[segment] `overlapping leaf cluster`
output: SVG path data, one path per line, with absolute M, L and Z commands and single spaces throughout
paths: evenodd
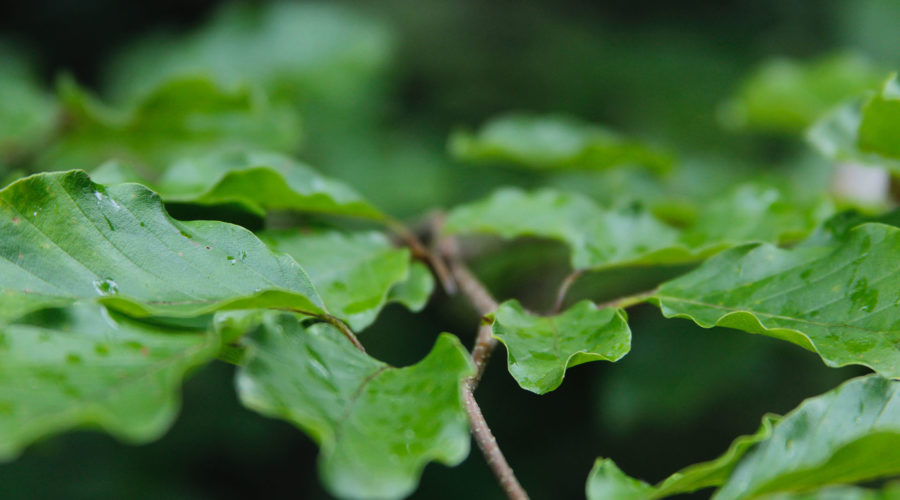
M 0 167 L 63 171 L 24 177 L 0 190 L 0 367 L 0 459 L 12 459 L 34 440 L 74 428 L 99 428 L 132 443 L 157 439 L 174 422 L 182 378 L 219 357 L 240 363 L 237 388 L 245 404 L 265 414 L 292 421 L 322 444 L 322 480 L 337 496 L 392 497 L 408 495 L 428 461 L 456 464 L 469 453 L 467 422 L 460 395 L 461 381 L 471 373 L 470 362 L 459 342 L 449 334 L 439 339 L 432 354 L 416 366 L 393 369 L 358 350 L 346 336 L 369 326 L 389 301 L 419 311 L 435 288 L 430 270 L 394 239 L 398 224 L 347 185 L 324 176 L 291 157 L 302 143 L 301 111 L 306 92 L 333 93 L 336 79 L 355 85 L 346 70 L 361 62 L 357 71 L 371 71 L 372 56 L 356 50 L 384 37 L 379 28 L 338 8 L 281 5 L 265 9 L 259 25 L 247 31 L 243 11 L 228 8 L 191 42 L 196 49 L 175 52 L 182 58 L 140 67 L 157 75 L 132 86 L 112 77 L 122 103 L 109 106 L 64 78 L 55 98 L 40 88 L 23 62 L 4 58 L 2 124 L 19 124 L 0 131 Z M 255 233 L 238 225 L 209 220 L 177 221 L 167 213 L 171 206 L 242 212 L 260 219 L 281 214 L 288 222 Z M 219 37 L 238 29 L 245 38 L 228 51 L 229 65 L 215 68 Z M 271 46 L 299 36 L 299 51 L 284 61 L 263 57 Z M 295 30 L 298 21 L 325 33 L 336 45 L 308 50 L 310 33 Z M 282 392 L 303 369 L 322 384 L 303 393 Z M 395 419 L 398 406 L 409 414 Z M 237 49 L 244 63 L 234 65 Z
M 430 269 L 398 240 L 413 237 L 405 227 L 345 183 L 326 177 L 295 158 L 302 149 L 305 119 L 312 116 L 313 134 L 334 125 L 316 108 L 326 102 L 339 121 L 355 103 L 338 99 L 369 91 L 353 76 L 380 72 L 393 43 L 381 28 L 338 8 L 283 4 L 263 9 L 246 25 L 243 7 L 227 9 L 194 35 L 153 39 L 135 49 L 141 58 L 120 57 L 109 80 L 115 104 L 104 103 L 65 78 L 54 95 L 42 89 L 23 61 L 5 53 L 0 86 L 0 174 L 11 179 L 0 192 L 0 459 L 12 459 L 39 438 L 76 428 L 98 428 L 128 442 L 143 443 L 162 435 L 176 417 L 183 377 L 220 357 L 239 364 L 236 387 L 246 407 L 297 426 L 320 445 L 319 473 L 328 490 L 339 497 L 395 498 L 411 494 L 427 462 L 457 465 L 469 452 L 468 423 L 460 389 L 476 371 L 457 337 L 442 333 L 425 359 L 410 367 L 394 368 L 364 353 L 353 335 L 371 326 L 388 302 L 421 311 L 436 286 Z M 567 369 L 594 361 L 616 362 L 630 352 L 632 335 L 625 307 L 644 302 L 655 304 L 665 317 L 688 319 L 705 328 L 724 327 L 788 341 L 818 354 L 828 366 L 862 365 L 876 371 L 807 401 L 784 417 L 766 416 L 758 433 L 738 439 L 720 458 L 683 469 L 655 486 L 626 476 L 610 459 L 598 459 L 586 485 L 590 500 L 656 498 L 716 487 L 714 498 L 895 498 L 896 486 L 879 491 L 837 486 L 900 475 L 900 402 L 894 401 L 900 375 L 900 234 L 894 213 L 880 218 L 835 213 L 836 205 L 826 191 L 798 197 L 786 176 L 742 183 L 706 199 L 691 200 L 677 213 L 666 212 L 668 199 L 649 203 L 622 195 L 602 204 L 581 191 L 504 187 L 483 199 L 452 208 L 434 239 L 453 238 L 465 244 L 477 235 L 520 241 L 526 238 L 557 240 L 571 251 L 569 281 L 560 288 L 558 303 L 536 313 L 510 297 L 484 318 L 505 349 L 509 373 L 523 389 L 542 395 L 562 385 Z M 781 61 L 762 68 L 726 107 L 725 117 L 740 127 L 796 132 L 826 114 L 809 132 L 810 140 L 832 160 L 900 171 L 900 90 L 895 76 L 875 90 L 882 71 L 865 61 L 843 54 L 804 67 Z M 556 115 L 508 114 L 473 132 L 458 131 L 449 139 L 449 154 L 459 161 L 522 167 L 535 175 L 595 174 L 641 166 L 652 172 L 660 193 L 683 174 L 673 155 L 662 148 L 581 120 Z M 611 268 L 677 265 L 688 270 L 647 292 L 606 303 L 566 296 L 570 283 Z M 169 212 L 182 208 L 247 217 L 244 226 L 213 220 L 177 220 Z M 272 51 L 282 44 L 296 44 L 296 52 Z M 56 170 L 23 177 L 22 170 Z M 330 41 L 315 48 L 305 37 Z

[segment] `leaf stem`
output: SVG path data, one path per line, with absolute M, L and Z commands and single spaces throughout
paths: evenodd
M 553 313 L 558 313 L 562 310 L 568 291 L 575 281 L 583 275 L 585 271 L 583 270 L 575 270 L 566 277 L 562 282 L 559 287 L 553 309 Z
M 322 315 L 317 316 L 336 328 L 347 337 L 354 346 L 364 353 L 367 351 L 350 328 L 341 320 L 329 314 L 322 314 Z
M 646 302 L 650 298 L 654 296 L 658 292 L 658 288 L 652 290 L 646 291 L 622 297 L 609 301 L 595 304 L 599 308 L 626 308 Z
M 518 481 L 512 469 L 507 462 L 480 409 L 474 398 L 473 387 L 467 382 L 463 392 L 466 408 L 471 422 L 472 432 L 479 447 L 486 460 L 488 465 L 494 474 L 507 497 L 511 500 L 528 500 L 529 497 Z

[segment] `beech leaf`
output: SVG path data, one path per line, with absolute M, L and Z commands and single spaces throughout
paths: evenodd
M 264 96 L 247 87 L 227 89 L 210 79 L 196 76 L 185 76 L 162 82 L 128 110 L 110 108 L 96 100 L 72 81 L 63 81 L 59 95 L 67 118 L 67 126 L 59 138 L 38 159 L 40 165 L 50 168 L 60 167 L 90 169 L 108 160 L 117 159 L 133 165 L 149 175 L 160 172 L 175 160 L 221 149 L 233 150 L 255 148 L 292 152 L 299 148 L 300 130 L 296 116 L 288 109 L 269 105 Z
M 755 434 L 736 438 L 726 452 L 714 460 L 689 466 L 673 474 L 655 486 L 628 476 L 621 471 L 611 459 L 597 459 L 588 479 L 586 487 L 588 500 L 652 500 L 678 494 L 689 493 L 710 487 L 720 486 L 726 482 L 732 471 L 744 455 L 755 445 L 769 438 L 780 417 L 766 414 L 759 429 Z
M 107 187 L 93 183 L 83 171 L 39 174 L 20 180 L 0 191 L 0 309 L 0 323 L 41 308 L 63 306 L 79 300 L 93 300 L 135 316 L 194 316 L 222 309 L 261 308 L 285 308 L 319 314 L 323 311 L 322 303 L 304 270 L 290 257 L 273 253 L 248 230 L 226 223 L 206 221 L 178 222 L 167 215 L 157 194 L 138 184 L 122 184 Z
M 781 249 L 768 244 L 744 246 L 727 251 L 711 259 L 692 272 L 661 285 L 655 299 L 665 316 L 689 318 L 704 328 L 722 326 L 787 340 L 819 354 L 827 365 L 835 367 L 857 364 L 867 366 L 887 376 L 900 376 L 900 327 L 900 283 L 891 279 L 899 270 L 896 264 L 900 255 L 900 228 L 867 222 L 827 239 L 815 239 L 791 249 Z
M 739 438 L 725 455 L 714 461 L 689 467 L 671 476 L 658 486 L 654 487 L 625 475 L 610 460 L 598 460 L 588 480 L 587 489 L 589 500 L 648 500 L 720 485 L 712 500 L 741 500 L 785 493 L 773 498 L 793 498 L 790 493 L 814 490 L 827 486 L 874 480 L 900 473 L 900 398 L 895 398 L 900 389 L 900 383 L 874 374 L 853 379 L 822 395 L 808 399 L 778 421 L 766 416 L 759 432 L 754 436 Z M 797 498 L 835 498 L 829 495 L 801 497 Z
M 855 98 L 837 107 L 825 115 L 808 130 L 806 136 L 809 143 L 824 156 L 833 161 L 887 169 L 895 175 L 900 174 L 900 159 L 889 158 L 872 151 L 865 151 L 860 148 L 859 139 L 860 126 L 862 122 L 862 108 L 866 99 Z
M 834 106 L 844 100 L 876 87 L 885 74 L 883 70 L 865 58 L 852 53 L 836 53 L 808 62 L 801 62 L 780 58 L 765 62 L 748 77 L 735 96 L 724 105 L 721 115 L 727 125 L 737 128 L 774 132 L 791 133 L 801 132 Z
M 523 389 L 540 394 L 549 392 L 557 388 L 562 382 L 567 369 L 591 361 L 618 361 L 630 351 L 631 333 L 624 310 L 611 308 L 599 309 L 591 301 L 583 301 L 557 315 L 543 317 L 534 315 L 524 310 L 517 301 L 512 300 L 502 303 L 491 318 L 493 335 L 506 346 L 509 371 Z
M 900 390 L 900 383 L 873 374 L 851 380 L 827 393 L 807 400 L 783 418 L 775 427 L 771 436 L 748 453 L 735 468 L 727 482 L 713 496 L 713 500 L 738 500 L 778 492 L 802 491 L 832 484 L 842 484 L 871 480 L 900 473 L 900 398 L 895 397 Z
M 900 160 L 900 83 L 895 73 L 884 85 L 881 90 L 870 98 L 863 107 L 861 120 L 858 133 L 858 144 L 862 151 L 874 153 L 892 160 Z
M 384 220 L 385 216 L 361 197 L 358 193 L 343 183 L 323 176 L 305 165 L 287 156 L 273 153 L 257 152 L 226 152 L 211 154 L 201 158 L 181 160 L 168 169 L 159 182 L 158 191 L 165 201 L 208 205 L 232 203 L 239 204 L 255 214 L 263 215 L 272 210 L 284 210 L 359 217 L 378 220 Z
M 495 118 L 487 123 L 476 133 L 458 131 L 450 137 L 449 150 L 457 159 L 481 163 L 503 163 L 536 169 L 604 169 L 626 165 L 641 165 L 656 170 L 667 170 L 673 162 L 669 154 L 636 140 L 626 138 L 605 128 L 568 117 L 551 115 L 510 114 Z
M 576 269 L 601 269 L 616 266 L 674 264 L 693 262 L 730 247 L 753 241 L 776 241 L 797 239 L 808 233 L 832 212 L 831 204 L 823 200 L 817 200 L 808 205 L 798 205 L 790 201 L 777 189 L 754 184 L 745 184 L 710 202 L 707 210 L 686 228 L 680 229 L 668 225 L 640 207 L 602 208 L 585 196 L 545 189 L 530 193 L 510 188 L 499 190 L 487 199 L 458 207 L 449 214 L 445 229 L 449 233 L 485 233 L 507 238 L 530 236 L 554 239 L 567 244 L 572 252 L 572 266 Z
M 220 346 L 218 337 L 210 333 L 145 324 L 110 312 L 97 304 L 79 304 L 67 308 L 42 311 L 20 323 L 0 326 L 0 460 L 12 459 L 28 444 L 42 437 L 74 428 L 99 428 L 127 442 L 144 443 L 160 437 L 173 422 L 179 408 L 178 392 L 183 378 L 191 370 L 215 358 Z
M 319 469 L 323 483 L 333 495 L 349 498 L 401 498 L 413 492 L 424 466 L 432 460 L 453 466 L 459 463 L 468 455 L 470 439 L 467 419 L 461 396 L 461 383 L 474 372 L 469 357 L 456 338 L 442 333 L 429 355 L 417 364 L 406 368 L 394 368 L 371 358 L 356 348 L 333 327 L 322 322 L 304 329 L 294 315 L 266 315 L 262 326 L 246 339 L 249 346 L 245 364 L 238 373 L 237 385 L 241 400 L 248 407 L 268 416 L 284 419 L 298 426 L 320 444 Z
M 343 319 L 355 330 L 360 330 L 370 325 L 387 302 L 393 299 L 420 308 L 431 292 L 434 285 L 426 268 L 427 279 L 421 273 L 421 267 L 416 276 L 411 276 L 410 253 L 408 249 L 394 247 L 385 235 L 375 231 L 348 233 L 335 230 L 285 230 L 260 233 L 260 238 L 275 250 L 292 256 L 306 271 L 330 313 Z M 410 285 L 400 291 L 393 291 L 406 283 Z M 407 283 L 413 277 L 415 283 Z

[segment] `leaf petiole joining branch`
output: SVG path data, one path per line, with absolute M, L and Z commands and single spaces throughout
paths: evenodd
M 654 296 L 658 293 L 658 288 L 634 294 L 617 298 L 606 302 L 596 303 L 596 306 L 601 309 L 606 308 L 620 308 L 624 309 L 636 305 L 643 303 Z
M 358 349 L 364 353 L 366 352 L 364 347 L 349 326 L 339 319 L 329 314 L 324 314 L 317 316 L 336 328 Z
M 657 293 L 658 289 L 654 289 L 645 291 L 604 302 L 596 303 L 598 308 L 627 308 L 645 302 Z M 554 314 L 562 311 L 566 298 L 568 292 L 571 287 L 586 272 L 583 268 L 574 271 L 564 278 L 558 289 L 552 311 Z

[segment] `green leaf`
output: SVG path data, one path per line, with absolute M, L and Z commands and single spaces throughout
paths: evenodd
M 429 355 L 418 364 L 405 368 L 393 368 L 362 353 L 331 326 L 320 323 L 304 329 L 293 315 L 267 316 L 264 325 L 250 336 L 246 364 L 238 373 L 237 384 L 242 403 L 266 415 L 287 420 L 298 426 L 320 444 L 319 469 L 323 483 L 335 496 L 358 498 L 400 498 L 413 492 L 424 465 L 433 460 L 449 465 L 459 464 L 468 455 L 470 439 L 466 415 L 461 397 L 461 382 L 474 372 L 469 357 L 456 338 L 442 333 Z
M 896 500 L 900 499 L 900 485 L 894 484 L 889 484 L 886 488 L 878 490 L 848 486 L 834 486 L 811 492 L 793 493 L 780 493 L 772 495 L 765 495 L 764 500 Z
M 590 301 L 582 301 L 559 315 L 545 317 L 537 316 L 525 311 L 517 301 L 511 300 L 501 304 L 492 316 L 492 334 L 507 347 L 508 369 L 522 388 L 538 394 L 543 394 L 555 390 L 562 382 L 567 369 L 585 363 L 595 361 L 618 361 L 630 351 L 631 333 L 624 310 L 611 308 L 599 309 Z
M 346 321 L 355 330 L 360 330 L 370 325 L 387 302 L 393 299 L 392 292 L 395 288 L 407 282 L 411 277 L 409 249 L 395 248 L 384 234 L 373 231 L 350 233 L 333 230 L 284 230 L 261 233 L 260 238 L 274 250 L 288 254 L 296 260 L 306 271 L 330 313 Z M 418 274 L 415 282 L 401 292 L 400 299 L 415 306 L 427 300 L 434 283 Z
M 449 147 L 451 154 L 461 160 L 480 163 L 503 163 L 536 169 L 604 169 L 627 165 L 641 165 L 657 170 L 667 170 L 673 161 L 667 153 L 635 140 L 623 137 L 602 127 L 564 116 L 520 114 L 509 114 L 494 119 L 485 124 L 476 134 L 459 130 L 450 137 Z
M 120 159 L 150 174 L 160 171 L 179 158 L 193 156 L 220 149 L 260 148 L 291 152 L 299 147 L 299 126 L 296 116 L 286 109 L 268 105 L 263 96 L 246 87 L 224 88 L 205 77 L 184 77 L 163 82 L 146 95 L 131 109 L 124 111 L 110 109 L 96 101 L 70 81 L 63 81 L 60 92 L 68 124 L 60 139 L 39 158 L 39 163 L 49 168 L 74 168 L 89 169 L 110 159 Z
M 181 330 L 143 323 L 109 312 L 100 305 L 80 304 L 68 308 L 43 311 L 18 324 L 0 326 L 0 460 L 12 459 L 29 443 L 46 436 L 74 428 L 99 428 L 127 442 L 142 443 L 157 439 L 170 427 L 179 409 L 179 389 L 183 378 L 191 370 L 215 358 L 220 344 L 217 336 L 201 331 Z
M 900 473 L 900 400 L 895 397 L 900 390 L 900 383 L 874 375 L 854 379 L 829 392 L 806 401 L 782 419 L 776 426 L 771 436 L 748 453 L 735 468 L 728 481 L 714 496 L 714 500 L 733 500 L 756 497 L 767 493 L 801 491 L 832 484 L 842 484 L 871 480 Z
M 286 308 L 314 313 L 323 311 L 321 301 L 303 269 L 290 257 L 273 253 L 249 231 L 231 224 L 207 221 L 177 222 L 167 215 L 157 194 L 138 184 L 124 184 L 106 187 L 93 183 L 83 171 L 35 175 L 19 181 L 0 191 L 0 282 L 0 324 L 40 308 L 64 306 L 79 300 L 93 300 L 135 316 L 159 315 L 188 317 L 228 308 Z
M 388 301 L 398 303 L 403 305 L 413 312 L 419 312 L 426 306 L 431 295 L 435 287 L 434 277 L 430 269 L 423 263 L 419 261 L 413 261 L 410 266 L 409 276 L 406 280 L 393 286 L 389 292 Z
M 23 56 L 4 44 L 0 43 L 0 113 L 0 174 L 6 163 L 16 162 L 29 153 L 48 137 L 56 125 L 58 117 L 58 104 L 48 92 L 42 88 L 36 75 Z
M 159 181 L 158 190 L 165 201 L 208 205 L 236 203 L 261 216 L 272 210 L 285 210 L 360 217 L 384 221 L 385 215 L 368 203 L 354 190 L 342 183 L 320 175 L 309 167 L 284 155 L 260 152 L 226 152 L 212 154 L 199 158 L 179 161 L 169 168 Z
M 718 485 L 723 485 L 713 496 L 713 500 L 736 500 L 759 497 L 767 494 L 806 491 L 829 485 L 868 481 L 900 473 L 900 403 L 894 403 L 900 383 L 875 374 L 851 380 L 829 392 L 807 400 L 779 421 L 767 416 L 756 435 L 737 439 L 727 453 L 715 461 L 691 466 L 672 476 L 656 487 L 628 478 L 609 461 L 598 460 L 588 482 L 589 500 L 610 498 L 635 499 L 652 499 Z M 625 492 L 632 496 L 601 496 L 616 492 Z
M 888 169 L 894 175 L 900 175 L 900 151 L 895 144 L 900 137 L 897 132 L 900 128 L 900 85 L 895 74 L 885 83 L 878 93 L 869 93 L 865 99 L 858 98 L 848 101 L 818 121 L 807 133 L 807 140 L 825 156 L 835 161 L 852 163 Z
M 900 352 L 896 349 L 900 338 L 900 285 L 891 279 L 898 270 L 896 264 L 900 249 L 900 228 L 867 222 L 836 236 L 833 241 L 815 239 L 788 251 L 770 245 L 744 246 L 727 251 L 711 259 L 692 272 L 662 285 L 656 297 L 664 316 L 690 318 L 702 327 L 722 326 L 787 340 L 819 354 L 827 365 L 835 367 L 855 364 L 867 366 L 887 376 L 900 376 Z
M 900 83 L 895 73 L 884 85 L 880 92 L 871 97 L 864 106 L 862 112 L 862 119 L 859 127 L 858 136 L 859 148 L 863 151 L 873 153 L 892 160 L 900 160 Z
M 696 261 L 729 247 L 753 241 L 774 241 L 795 239 L 809 232 L 832 212 L 831 204 L 819 199 L 805 206 L 789 201 L 778 189 L 746 183 L 710 203 L 704 213 L 686 228 L 677 229 L 664 223 L 639 206 L 610 209 L 601 208 L 588 198 L 579 195 L 546 190 L 529 193 L 510 188 L 499 190 L 487 199 L 458 207 L 449 214 L 445 228 L 448 233 L 486 233 L 508 238 L 531 236 L 555 239 L 567 244 L 572 249 L 572 266 L 576 269 L 600 269 L 614 266 L 672 264 Z
M 784 59 L 774 59 L 763 64 L 744 82 L 735 96 L 724 105 L 721 116 L 727 125 L 737 128 L 782 133 L 796 133 L 802 131 L 831 108 L 842 101 L 874 88 L 884 76 L 885 71 L 860 56 L 851 54 L 834 54 L 809 62 L 800 62 Z
M 886 163 L 879 156 L 861 151 L 858 146 L 858 131 L 861 120 L 862 99 L 852 99 L 829 112 L 823 116 L 808 129 L 806 136 L 808 142 L 818 151 L 827 158 L 839 162 L 851 162 L 871 166 L 881 166 Z
M 806 137 L 808 142 L 825 157 L 834 161 L 888 169 L 895 175 L 900 175 L 900 161 L 871 152 L 863 151 L 859 144 L 859 132 L 862 121 L 862 108 L 865 100 L 857 98 L 844 103 L 825 115 L 808 130 Z
M 699 490 L 724 484 L 737 464 L 752 447 L 770 437 L 779 417 L 766 414 L 758 431 L 754 434 L 737 438 L 723 455 L 711 461 L 692 465 L 673 474 L 655 486 L 627 476 L 609 459 L 597 459 L 588 479 L 586 488 L 588 500 L 650 500 Z
M 371 73 L 381 70 L 390 59 L 394 43 L 390 32 L 382 25 L 344 6 L 325 4 L 276 3 L 259 5 L 229 4 L 220 9 L 199 29 L 186 35 L 176 36 L 160 33 L 146 37 L 114 58 L 107 78 L 109 90 L 118 97 L 127 99 L 142 95 L 154 86 L 176 75 L 193 74 L 212 75 L 217 81 L 230 86 L 252 82 L 262 87 L 275 99 L 317 101 L 327 100 L 330 105 L 347 106 L 360 100 L 360 95 L 371 91 Z
M 586 486 L 586 496 L 588 500 L 637 500 L 653 498 L 654 488 L 645 482 L 632 478 L 623 473 L 612 460 L 598 458 L 591 471 Z

